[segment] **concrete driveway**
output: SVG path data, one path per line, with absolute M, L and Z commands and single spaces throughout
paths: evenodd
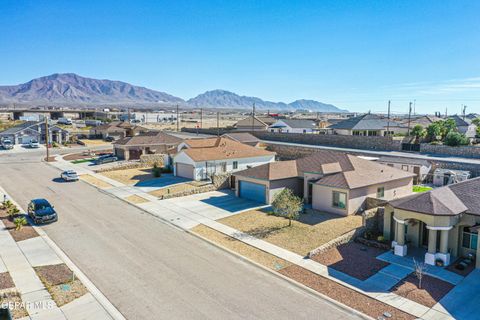
M 139 206 L 180 227 L 188 229 L 192 228 L 206 220 L 216 220 L 244 211 L 267 206 L 260 203 L 245 199 L 236 197 L 232 191 L 215 191 L 206 193 L 192 195 L 180 198 L 175 198 L 164 200 L 159 200 L 141 204 Z

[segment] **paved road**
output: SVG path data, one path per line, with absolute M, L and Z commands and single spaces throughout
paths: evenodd
M 58 222 L 43 228 L 48 234 L 128 319 L 291 319 L 295 318 L 314 319 L 354 319 L 358 317 L 343 310 L 266 272 L 222 251 L 184 232 L 167 225 L 151 216 L 82 182 L 70 183 L 52 182 L 59 174 L 58 170 L 37 161 L 38 157 L 30 153 L 7 157 L 0 156 L 0 184 L 21 204 L 26 204 L 30 198 L 46 197 L 55 205 L 60 217 Z

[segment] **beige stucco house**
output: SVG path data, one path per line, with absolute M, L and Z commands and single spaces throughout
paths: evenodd
M 414 174 L 367 160 L 351 155 L 343 153 L 323 150 L 305 158 L 294 160 L 271 163 L 235 173 L 236 181 L 236 195 L 265 203 L 271 203 L 277 193 L 286 188 L 292 189 L 295 193 L 303 198 L 306 203 L 311 203 L 313 209 L 343 215 L 354 214 L 365 209 L 366 201 L 368 197 L 386 200 L 391 200 L 403 197 L 411 194 Z M 244 191 L 245 186 L 256 191 L 255 193 Z
M 153 154 L 175 154 L 177 151 L 177 146 L 184 140 L 163 132 L 149 132 L 143 134 L 131 137 L 126 137 L 118 140 L 113 143 L 114 154 L 120 159 L 125 160 L 138 160 L 142 155 Z
M 480 263 L 478 231 L 480 227 L 480 177 L 429 191 L 424 193 L 416 194 L 390 202 L 385 209 L 384 220 L 384 235 L 386 239 L 392 240 L 392 246 L 396 255 L 405 256 L 411 251 L 425 250 L 425 263 L 433 265 L 440 259 L 444 265 L 449 265 L 454 258 L 463 257 L 473 254 L 476 258 L 476 268 L 480 267 Z

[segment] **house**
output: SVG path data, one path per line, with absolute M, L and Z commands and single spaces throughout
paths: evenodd
M 397 168 L 405 171 L 414 173 L 417 177 L 414 177 L 414 184 L 420 184 L 424 182 L 432 168 L 432 164 L 426 160 L 422 159 L 415 158 L 397 157 L 389 157 L 381 156 L 377 161 L 382 164 Z
M 275 160 L 275 153 L 248 145 L 223 137 L 215 137 L 217 138 L 197 139 L 188 139 L 178 145 L 178 152 L 173 159 L 175 175 L 195 180 L 206 180 L 213 174 L 230 173 L 271 162 Z
M 7 139 L 11 140 L 13 144 L 28 144 L 32 141 L 36 141 L 40 143 L 46 143 L 45 140 L 46 136 L 45 123 L 44 121 L 28 121 L 15 126 L 8 129 L 0 133 L 0 140 Z M 51 143 L 55 142 L 61 144 L 69 140 L 69 132 L 55 125 L 48 125 L 49 133 L 49 142 Z
M 222 137 L 230 139 L 238 142 L 256 147 L 260 146 L 260 139 L 247 132 L 233 132 L 222 135 Z
M 405 125 L 392 120 L 387 119 L 378 115 L 372 114 L 365 114 L 360 116 L 350 118 L 339 122 L 328 127 L 333 134 L 344 135 L 367 136 L 382 136 L 398 134 L 406 134 L 408 131 L 408 126 Z
M 422 115 L 418 116 L 412 116 L 409 121 L 409 119 L 404 117 L 396 121 L 408 127 L 409 122 L 410 124 L 410 128 L 412 128 L 418 125 L 422 126 L 424 128 L 428 127 L 429 125 L 442 119 L 435 116 L 427 115 Z
M 351 155 L 340 152 L 322 150 L 304 158 L 294 160 L 270 163 L 235 173 L 236 187 L 236 195 L 263 203 L 272 203 L 276 194 L 286 188 L 292 189 L 296 194 L 304 199 L 305 203 L 311 203 L 313 209 L 343 215 L 349 215 L 363 210 L 367 197 L 390 200 L 411 194 L 414 174 Z
M 234 126 L 236 130 L 241 131 L 267 131 L 268 127 L 277 121 L 276 120 L 276 119 L 272 117 L 266 116 L 268 117 L 254 116 L 250 116 L 237 122 Z
M 108 137 L 112 137 L 115 139 L 121 139 L 127 137 L 129 137 L 148 132 L 149 129 L 139 126 L 132 125 L 131 123 L 127 122 L 117 121 L 113 121 L 115 122 L 108 123 L 94 127 L 90 129 L 90 135 L 104 139 Z
M 317 131 L 316 124 L 314 120 L 292 119 L 280 119 L 268 127 L 269 132 L 290 133 L 313 133 Z
M 469 179 L 472 174 L 468 171 L 460 170 L 456 170 L 437 168 L 433 174 L 433 185 L 437 187 L 443 186 L 460 182 Z
M 455 122 L 458 132 L 462 133 L 463 134 L 468 138 L 475 138 L 477 126 L 473 123 L 471 119 L 467 117 L 461 117 L 457 115 L 452 116 L 448 119 L 453 119 Z
M 476 267 L 480 268 L 480 246 L 478 232 L 480 225 L 480 178 L 476 178 L 435 189 L 428 192 L 416 194 L 392 201 L 385 207 L 384 222 L 384 237 L 388 240 L 392 240 L 392 246 L 396 255 L 405 256 L 411 251 L 418 255 L 418 252 L 424 251 L 425 263 L 433 265 L 440 259 L 444 265 L 449 265 L 454 259 L 471 255 L 476 258 Z
M 126 137 L 118 140 L 113 143 L 114 153 L 119 159 L 130 160 L 139 160 L 141 155 L 150 154 L 169 154 L 176 153 L 178 145 L 184 140 L 169 134 L 162 132 L 148 132 L 143 134 L 131 137 Z

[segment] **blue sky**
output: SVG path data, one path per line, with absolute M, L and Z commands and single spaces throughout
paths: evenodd
M 162 91 L 187 99 L 210 89 L 225 89 L 244 95 L 257 96 L 267 100 L 288 102 L 301 98 L 314 99 L 356 111 L 385 111 L 388 98 L 395 112 L 408 112 L 408 102 L 415 99 L 417 112 L 444 111 L 447 106 L 450 113 L 460 112 L 461 104 L 468 105 L 467 112 L 480 112 L 480 1 L 425 1 L 419 0 L 385 1 L 200 1 L 88 1 L 40 1 L 0 0 L 0 84 L 18 84 L 40 76 L 61 72 L 73 72 L 84 76 L 124 81 Z

